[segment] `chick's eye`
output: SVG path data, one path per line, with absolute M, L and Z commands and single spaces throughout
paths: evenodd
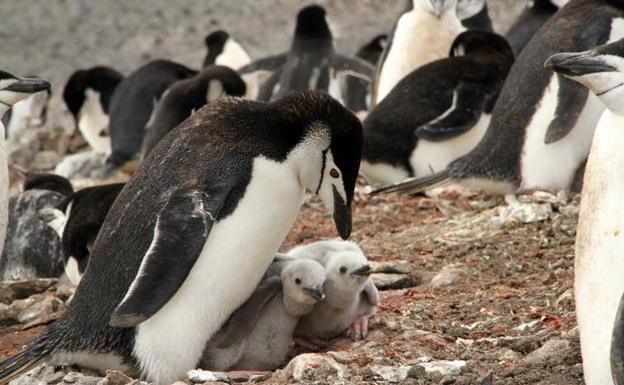
M 334 178 L 339 178 L 340 176 L 340 174 L 338 170 L 334 168 L 333 167 L 330 171 L 330 176 Z
M 342 266 L 339 270 L 341 274 L 345 274 L 347 270 L 347 268 L 343 266 L 343 268 Z
M 295 281 L 296 284 L 299 285 L 301 284 L 301 280 L 298 278 L 296 278 Z

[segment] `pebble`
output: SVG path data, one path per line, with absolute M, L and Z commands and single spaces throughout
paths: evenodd
M 466 361 L 460 360 L 449 361 L 443 360 L 435 361 L 425 362 L 418 364 L 424 368 L 427 373 L 431 373 L 436 372 L 444 376 L 455 375 L 459 375 L 466 366 Z
M 466 270 L 462 264 L 449 264 L 451 265 L 444 266 L 441 271 L 436 274 L 431 281 L 431 286 L 434 288 L 438 288 L 455 284 L 468 275 Z
M 57 282 L 57 279 L 47 278 L 42 278 L 38 279 L 31 279 L 16 281 L 4 281 L 0 282 L 0 303 L 10 304 L 13 300 L 27 298 L 34 294 L 42 293 L 48 289 Z
M 215 372 L 203 370 L 192 370 L 187 373 L 188 379 L 193 383 L 202 383 L 210 381 L 214 381 L 229 382 L 228 376 L 221 372 Z
M 334 359 L 326 355 L 311 353 L 307 353 L 296 356 L 292 359 L 283 370 L 277 371 L 275 375 L 277 377 L 286 380 L 292 379 L 296 381 L 302 381 L 306 382 L 322 380 L 331 383 L 330 378 L 334 380 L 339 379 L 345 379 L 347 372 L 346 367 L 337 363 Z
M 567 356 L 574 353 L 572 345 L 569 340 L 554 338 L 549 340 L 541 347 L 525 356 L 521 361 L 524 365 L 537 366 L 549 365 L 553 363 L 560 362 Z
M 493 380 L 494 378 L 492 370 L 490 370 L 485 374 L 477 379 L 477 385 L 491 385 L 493 384 Z
M 370 367 L 373 374 L 382 379 L 391 383 L 400 383 L 406 379 L 411 368 L 408 366 L 392 367 L 394 366 L 380 366 L 378 365 Z
M 125 374 L 119 371 L 113 370 L 106 370 L 106 376 L 99 381 L 96 385 L 125 385 L 133 381 L 133 379 L 129 377 Z
M 384 274 L 376 273 L 371 275 L 371 278 L 376 286 L 380 290 L 394 290 L 408 288 L 417 286 L 421 284 L 422 280 L 419 276 L 415 275 L 397 274 Z

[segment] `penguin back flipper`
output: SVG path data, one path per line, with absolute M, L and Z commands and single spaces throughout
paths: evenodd
M 218 184 L 205 188 L 181 188 L 171 193 L 167 202 L 157 217 L 152 243 L 143 257 L 139 271 L 123 299 L 112 314 L 109 324 L 114 327 L 133 327 L 145 321 L 159 310 L 170 300 L 187 277 L 198 258 L 223 205 L 227 198 L 232 186 L 227 184 Z
M 440 187 L 450 183 L 451 181 L 451 177 L 447 169 L 421 178 L 411 178 L 404 181 L 379 188 L 370 192 L 370 195 L 376 195 L 380 193 L 387 193 L 408 190 L 414 193 L 431 189 L 436 187 Z
M 17 377 L 31 369 L 40 362 L 51 355 L 61 340 L 60 336 L 57 336 L 56 330 L 53 323 L 44 333 L 28 345 L 26 349 L 0 362 L 0 385 L 5 385 Z
M 271 72 L 277 70 L 285 64 L 287 58 L 287 54 L 277 54 L 279 55 L 270 56 L 260 59 L 248 64 L 237 70 L 238 74 L 242 75 L 258 71 L 267 71 Z
M 575 126 L 586 102 L 589 94 L 588 90 L 584 87 L 560 74 L 555 74 L 552 76 L 557 76 L 559 84 L 558 95 L 558 103 L 556 108 L 555 115 L 548 128 L 544 140 L 544 144 L 550 144 L 558 141 L 568 135 Z
M 613 327 L 613 332 L 611 344 L 611 355 L 610 359 L 611 363 L 611 373 L 615 385 L 624 385 L 624 297 L 623 295 L 616 314 L 616 318 Z
M 331 64 L 333 65 L 337 72 L 346 72 L 348 75 L 363 79 L 364 80 L 371 81 L 375 73 L 375 68 L 371 64 L 364 60 L 356 57 L 352 57 L 336 54 L 331 59 Z

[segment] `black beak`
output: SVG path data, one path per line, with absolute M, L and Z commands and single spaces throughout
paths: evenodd
M 624 295 L 620 301 L 613 328 L 613 332 L 612 336 L 610 354 L 611 372 L 613 380 L 616 385 L 624 385 Z
M 351 272 L 352 275 L 361 276 L 369 276 L 371 273 L 371 269 L 369 265 L 365 265 Z
M 333 216 L 337 230 L 341 238 L 345 240 L 349 238 L 351 233 L 352 227 L 352 214 L 350 206 L 346 203 L 340 195 L 335 186 L 333 186 L 334 206 L 334 212 Z
M 19 78 L 18 81 L 12 84 L 4 90 L 22 93 L 34 93 L 51 89 L 51 84 L 46 80 L 35 78 Z
M 319 301 L 320 301 L 324 300 L 325 296 L 322 290 L 321 289 L 309 288 L 305 288 L 304 290 L 312 297 L 316 300 Z
M 618 69 L 602 61 L 599 56 L 593 56 L 590 50 L 586 52 L 576 53 L 561 53 L 555 54 L 549 57 L 544 64 L 545 68 L 551 69 L 566 76 L 580 76 L 593 73 L 606 72 L 614 72 Z

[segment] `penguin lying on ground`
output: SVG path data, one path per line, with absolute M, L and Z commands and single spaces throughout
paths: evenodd
M 505 36 L 516 54 L 520 53 L 533 36 L 550 17 L 555 14 L 561 5 L 556 3 L 561 3 L 565 4 L 565 1 L 538 0 L 534 0 L 527 3 L 525 10 L 520 14 Z
M 63 99 L 67 107 L 74 117 L 77 127 L 91 148 L 96 152 L 110 154 L 111 150 L 111 144 L 109 132 L 109 109 L 113 93 L 118 84 L 122 81 L 124 75 L 109 67 L 98 66 L 87 69 L 78 70 L 69 77 L 63 92 Z
M 207 103 L 223 96 L 244 96 L 246 89 L 245 83 L 235 71 L 225 66 L 209 66 L 193 77 L 176 82 L 169 88 L 159 104 L 143 139 L 141 155 L 142 160 L 164 136 L 193 113 Z
M 73 188 L 68 180 L 59 176 L 50 174 L 32 174 L 27 177 L 24 187 L 25 191 L 11 198 L 9 204 L 9 223 L 7 229 L 6 241 L 0 257 L 0 280 L 17 280 L 41 277 L 57 277 L 62 274 L 64 264 L 61 240 L 57 233 L 47 226 L 46 222 L 41 219 L 39 212 L 47 208 L 50 209 L 56 207 L 65 197 L 73 192 Z
M 472 188 L 505 194 L 521 190 L 539 189 L 554 190 L 579 190 L 582 183 L 582 172 L 597 122 L 605 107 L 594 94 L 589 94 L 585 87 L 543 66 L 544 61 L 552 54 L 563 51 L 583 51 L 604 43 L 615 41 L 624 36 L 624 7 L 615 2 L 604 0 L 572 0 L 544 24 L 517 58 L 509 73 L 493 111 L 491 120 L 483 139 L 470 153 L 454 161 L 444 170 L 425 177 L 407 181 L 381 189 L 376 192 L 405 190 L 420 191 L 451 182 L 456 182 Z
M 368 110 L 368 106 L 370 103 L 370 81 L 348 75 L 345 79 L 345 95 L 344 102 L 345 106 L 355 113 Z M 383 51 L 388 39 L 387 35 L 383 34 L 377 36 L 359 49 L 355 56 L 366 61 L 375 67 Z
M 227 319 L 254 291 L 296 219 L 306 190 L 314 191 L 332 214 L 340 236 L 345 239 L 351 234 L 351 208 L 361 155 L 362 129 L 358 119 L 327 94 L 315 92 L 292 93 L 271 103 L 235 98 L 222 98 L 202 108 L 164 138 L 133 176 L 115 201 L 91 250 L 88 267 L 66 313 L 46 330 L 23 351 L 0 363 L 0 384 L 43 360 L 78 364 L 95 369 L 138 370 L 143 378 L 158 385 L 168 384 L 182 377 L 197 364 L 208 341 Z
M 48 90 L 52 87 L 49 82 L 45 80 L 34 78 L 19 78 L 7 72 L 0 71 L 0 118 L 16 103 L 34 93 Z M 6 144 L 5 137 L 5 128 L 0 120 L 0 250 L 3 250 L 6 230 L 8 225 L 9 195 L 9 175 Z
M 621 148 L 624 142 L 624 39 L 585 52 L 556 54 L 548 59 L 546 66 L 588 87 L 607 107 L 597 126 L 587 164 L 582 194 L 576 245 L 575 274 L 575 293 L 577 317 L 580 335 L 584 377 L 586 385 L 624 385 L 624 301 L 624 260 L 621 255 L 624 245 L 623 233 L 624 213 L 621 197 L 624 186 L 624 155 Z
M 299 322 L 295 331 L 296 337 L 303 337 L 313 342 L 319 339 L 330 339 L 345 334 L 354 340 L 366 338 L 368 331 L 368 317 L 373 314 L 379 302 L 379 297 L 377 289 L 370 278 L 371 269 L 363 252 L 356 243 L 335 240 L 313 242 L 307 245 L 296 247 L 289 251 L 286 255 L 299 259 L 311 259 L 319 262 L 325 267 L 326 280 L 323 286 L 326 297 L 324 301 L 317 304 L 312 312 L 302 317 Z M 299 343 L 306 341 L 299 338 Z
M 318 5 L 311 5 L 303 8 L 298 14 L 295 31 L 289 52 L 259 60 L 239 69 L 239 74 L 243 75 L 257 71 L 272 71 L 271 77 L 262 84 L 258 98 L 262 100 L 269 100 L 274 97 L 278 97 L 292 91 L 309 90 L 321 90 L 326 91 L 339 100 L 343 100 L 342 91 L 339 86 L 339 76 L 346 74 L 359 77 L 368 81 L 372 79 L 375 68 L 363 60 L 338 54 L 334 50 L 332 34 L 326 21 L 324 8 Z
M 141 67 L 121 81 L 113 93 L 110 106 L 110 135 L 112 146 L 112 152 L 106 162 L 114 168 L 119 167 L 134 157 L 140 150 L 145 128 L 155 113 L 157 104 L 167 88 L 177 81 L 196 75 L 198 72 L 183 65 L 166 60 L 156 60 Z
M 249 299 L 233 313 L 231 317 L 207 344 L 198 366 L 205 369 L 222 371 L 233 370 L 276 370 L 287 360 L 290 346 L 293 340 L 293 332 L 300 318 L 311 312 L 315 306 L 325 298 L 323 286 L 326 277 L 324 267 L 314 260 L 300 259 L 283 264 L 278 274 L 265 276 Z
M 466 31 L 456 38 L 451 48 L 450 57 L 434 61 L 419 68 L 400 81 L 390 94 L 370 112 L 364 121 L 365 142 L 361 173 L 370 184 L 386 184 L 399 182 L 410 176 L 422 177 L 436 171 L 444 170 L 449 163 L 472 150 L 482 138 L 489 122 L 493 108 L 514 59 L 511 49 L 503 37 L 492 32 L 480 31 Z

